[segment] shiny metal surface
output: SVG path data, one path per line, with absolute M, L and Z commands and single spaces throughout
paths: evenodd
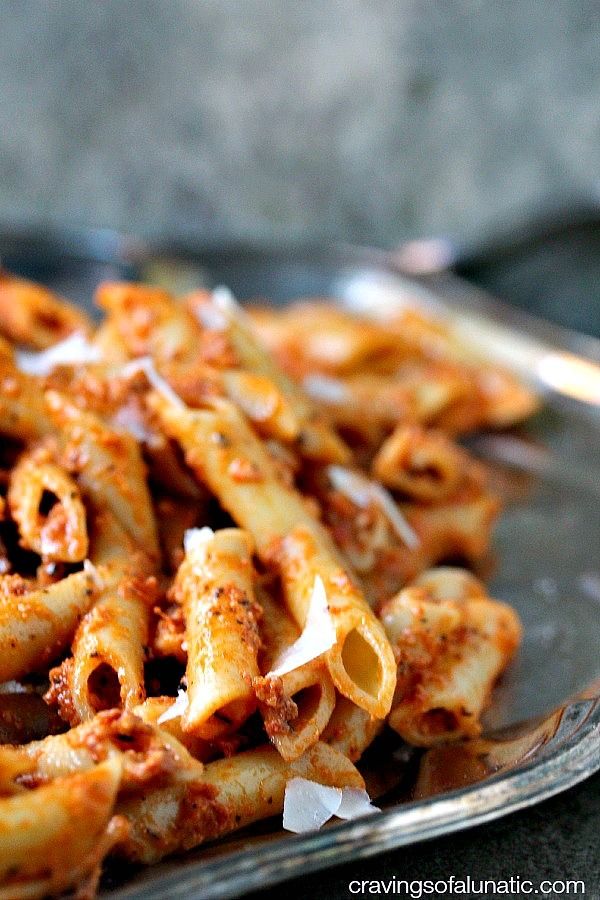
M 411 756 L 385 746 L 369 757 L 367 779 L 383 791 L 382 814 L 357 822 L 332 826 L 305 838 L 281 834 L 279 821 L 269 822 L 223 844 L 207 847 L 136 874 L 125 884 L 113 879 L 104 893 L 113 900 L 157 900 L 166 896 L 203 900 L 238 896 L 302 873 L 473 826 L 543 800 L 571 786 L 600 768 L 600 706 L 593 696 L 600 678 L 600 535 L 600 397 L 596 400 L 593 387 L 600 356 L 600 342 L 528 317 L 447 276 L 412 283 L 401 274 L 391 255 L 349 247 L 290 250 L 210 247 L 150 248 L 139 242 L 105 234 L 40 239 L 0 235 L 0 256 L 7 266 L 49 283 L 88 306 L 94 283 L 104 277 L 146 278 L 182 288 L 225 283 L 243 300 L 266 296 L 281 304 L 301 295 L 329 295 L 355 308 L 377 310 L 406 302 L 422 304 L 468 331 L 473 322 L 489 356 L 510 363 L 545 392 L 546 408 L 524 427 L 502 434 L 478 435 L 469 446 L 492 466 L 496 487 L 504 497 L 505 510 L 495 534 L 494 556 L 485 572 L 492 594 L 515 605 L 525 624 L 525 639 L 520 655 L 500 684 L 486 719 L 486 736 L 461 749 Z

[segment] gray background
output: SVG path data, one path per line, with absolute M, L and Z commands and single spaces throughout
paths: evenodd
M 480 238 L 548 203 L 596 193 L 600 162 L 600 6 L 572 0 L 288 0 L 0 0 L 0 223 L 51 221 L 112 227 L 157 235 L 190 229 L 205 236 L 292 240 L 331 237 L 389 245 L 409 235 L 447 234 L 460 239 Z

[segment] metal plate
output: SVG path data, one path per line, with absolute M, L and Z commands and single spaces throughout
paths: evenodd
M 184 288 L 225 283 L 244 301 L 261 296 L 282 304 L 299 295 L 330 295 L 356 309 L 378 310 L 407 302 L 422 304 L 486 341 L 486 355 L 514 366 L 546 392 L 546 409 L 524 427 L 506 434 L 476 436 L 469 445 L 493 466 L 507 503 L 494 539 L 494 563 L 489 580 L 492 594 L 515 605 L 525 624 L 525 644 L 497 691 L 485 724 L 493 738 L 461 750 L 410 757 L 385 744 L 369 756 L 367 778 L 384 790 L 382 814 L 358 822 L 336 825 L 306 837 L 283 836 L 275 819 L 231 840 L 139 872 L 123 884 L 119 872 L 105 891 L 108 898 L 225 898 L 277 883 L 295 875 L 469 827 L 538 802 L 573 785 L 600 768 L 600 707 L 594 699 L 572 700 L 583 693 L 593 698 L 595 681 L 600 683 L 600 514 L 600 396 L 593 393 L 600 380 L 600 342 L 537 321 L 493 301 L 455 279 L 445 277 L 419 283 L 406 281 L 388 254 L 354 248 L 260 250 L 238 247 L 157 249 L 104 233 L 40 239 L 0 235 L 0 252 L 5 266 L 43 280 L 89 307 L 93 284 L 102 278 L 139 277 Z M 562 381 L 543 364 L 546 358 L 563 360 Z M 582 379 L 587 387 L 587 402 L 577 401 Z M 574 354 L 585 355 L 590 365 L 582 371 Z

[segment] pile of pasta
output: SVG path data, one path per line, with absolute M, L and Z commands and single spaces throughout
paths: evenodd
M 409 310 L 378 324 L 349 314 L 331 304 L 309 301 L 284 309 L 243 310 L 224 288 L 176 298 L 157 286 L 103 282 L 95 295 L 104 318 L 99 326 L 47 289 L 4 272 L 0 274 L 0 832 L 0 898 L 45 897 L 76 887 L 93 894 L 103 858 L 109 853 L 146 864 L 284 811 L 284 827 L 304 832 L 332 815 L 345 819 L 374 811 L 356 763 L 386 723 L 406 741 L 420 747 L 476 736 L 493 686 L 520 642 L 520 624 L 513 609 L 489 597 L 483 584 L 466 569 L 442 564 L 452 560 L 474 564 L 485 556 L 499 507 L 482 466 L 454 441 L 470 429 L 510 425 L 535 411 L 537 400 L 508 374 L 479 361 L 438 323 Z

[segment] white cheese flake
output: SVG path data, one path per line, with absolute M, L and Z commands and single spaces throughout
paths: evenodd
M 123 366 L 120 373 L 125 377 L 129 377 L 140 372 L 144 373 L 151 386 L 164 397 L 167 401 L 181 409 L 187 408 L 185 404 L 168 383 L 157 371 L 151 357 L 147 356 L 138 358 Z
M 411 549 L 416 549 L 420 544 L 419 538 L 402 513 L 391 495 L 383 486 L 373 481 L 362 474 L 338 465 L 330 465 L 327 470 L 328 476 L 334 489 L 342 493 L 356 505 L 362 508 L 366 508 L 372 503 L 377 504 L 385 515 L 399 538 Z
M 178 689 L 178 693 L 177 697 L 171 706 L 166 709 L 157 720 L 157 724 L 160 725 L 168 721 L 181 717 L 186 711 L 189 705 L 188 695 L 186 690 Z
M 43 377 L 49 374 L 58 366 L 62 365 L 69 366 L 98 363 L 103 359 L 100 349 L 89 342 L 84 334 L 80 332 L 74 332 L 63 340 L 40 352 L 33 352 L 17 350 L 15 354 L 15 361 L 18 368 L 26 374 Z
M 126 432 L 140 442 L 152 445 L 156 443 L 157 439 L 157 434 L 147 428 L 144 418 L 141 411 L 130 405 L 124 405 L 118 409 L 111 420 L 111 424 Z
M 336 633 L 329 610 L 326 592 L 322 579 L 318 574 L 315 578 L 304 628 L 299 638 L 282 652 L 274 664 L 267 677 L 272 676 L 281 676 L 296 669 L 317 658 L 330 649 L 336 641 Z
M 346 820 L 351 820 L 376 813 L 381 812 L 380 808 L 373 804 L 366 790 L 354 788 L 346 787 L 342 789 L 341 803 L 335 813 L 338 818 Z
M 284 797 L 283 820 L 283 828 L 294 833 L 304 833 L 319 830 L 336 812 L 340 805 L 342 792 L 340 788 L 326 786 L 304 778 L 297 777 L 290 780 L 286 785 Z
M 340 404 L 351 400 L 351 394 L 347 387 L 339 380 L 334 378 L 319 374 L 309 374 L 303 380 L 303 386 L 305 391 L 315 400 L 331 404 Z
M 193 553 L 213 538 L 215 533 L 212 528 L 205 526 L 201 528 L 194 528 L 186 530 L 184 534 L 184 549 L 186 554 L 191 554 Z
M 308 779 L 297 777 L 290 780 L 286 785 L 284 798 L 283 821 L 284 829 L 296 833 L 304 833 L 318 830 L 334 816 L 346 820 L 353 820 L 382 811 L 372 804 L 367 792 L 361 789 L 347 787 L 341 788 L 326 786 Z

